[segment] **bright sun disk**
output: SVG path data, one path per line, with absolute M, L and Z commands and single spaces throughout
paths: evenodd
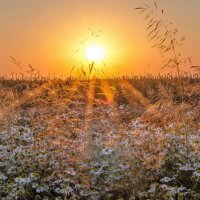
M 105 52 L 104 48 L 98 45 L 92 45 L 88 46 L 85 50 L 85 55 L 88 60 L 93 61 L 102 61 L 105 57 Z

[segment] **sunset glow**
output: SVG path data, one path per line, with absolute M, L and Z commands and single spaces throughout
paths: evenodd
M 43 1 L 37 0 L 33 1 L 19 0 L 8 1 L 2 0 L 0 3 L 0 22 L 1 26 L 0 49 L 0 76 L 12 73 L 21 73 L 20 68 L 16 67 L 10 60 L 10 56 L 21 62 L 23 73 L 29 70 L 28 64 L 30 64 L 36 67 L 42 75 L 69 75 L 72 67 L 81 63 L 88 64 L 87 62 L 94 61 L 100 65 L 102 60 L 107 64 L 106 75 L 112 75 L 151 73 L 160 73 L 163 62 L 158 51 L 150 46 L 156 45 L 147 39 L 146 27 L 142 20 L 146 16 L 139 15 L 134 8 L 148 4 L 154 7 L 154 3 L 147 0 L 142 1 L 136 0 L 126 0 L 122 1 L 116 0 L 105 1 L 90 0 L 80 1 L 76 0 L 72 1 Z M 199 66 L 200 58 L 198 48 L 200 45 L 200 36 L 199 38 L 200 27 L 196 21 L 200 16 L 200 1 L 191 2 L 186 0 L 173 2 L 169 1 L 159 1 L 158 9 L 164 9 L 164 13 L 166 18 L 173 21 L 175 28 L 179 29 L 180 37 L 185 36 L 186 40 L 181 48 L 181 54 L 183 58 L 192 57 L 192 63 Z M 183 10 L 179 13 L 180 5 Z M 188 18 L 188 13 L 192 13 Z M 186 64 L 183 69 L 187 69 Z
M 200 54 L 200 11 L 200 1 L 179 0 L 175 1 L 143 0 L 35 0 L 0 0 L 0 128 L 0 200 L 18 199 L 59 200 L 75 199 L 84 200 L 108 199 L 113 200 L 149 200 L 162 199 L 181 200 L 185 199 L 200 200 Z

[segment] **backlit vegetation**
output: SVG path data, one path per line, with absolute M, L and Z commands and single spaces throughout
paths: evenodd
M 163 9 L 158 16 L 158 8 L 155 2 L 153 10 L 148 4 L 135 9 L 145 14 L 145 20 L 148 24 L 147 31 L 149 39 L 155 42 L 154 47 L 158 48 L 160 52 L 166 59 L 163 67 L 175 68 L 177 73 L 172 73 L 154 76 L 150 74 L 142 76 L 105 77 L 98 74 L 93 61 L 87 66 L 81 64 L 78 68 L 79 76 L 75 77 L 71 75 L 67 78 L 43 77 L 35 67 L 29 65 L 27 70 L 22 69 L 21 63 L 11 56 L 12 61 L 18 68 L 18 72 L 0 78 L 0 199 L 5 200 L 79 200 L 173 200 L 200 200 L 200 78 L 198 66 L 190 66 L 194 73 L 188 74 L 181 71 L 182 60 L 176 50 L 184 39 L 176 39 L 177 31 L 169 29 L 166 20 L 162 18 Z
M 90 80 L 68 79 L 63 80 L 59 79 L 9 79 L 1 78 L 0 83 L 0 90 L 1 106 L 0 155 L 1 159 L 0 166 L 0 193 L 1 199 L 167 199 L 199 199 L 200 157 L 200 145 L 199 102 L 200 80 L 197 74 L 193 76 L 182 76 L 184 87 L 184 97 L 182 101 L 178 77 L 165 76 L 161 77 L 118 77 L 107 79 L 94 79 Z

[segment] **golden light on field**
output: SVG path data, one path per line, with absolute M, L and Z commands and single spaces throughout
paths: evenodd
M 86 47 L 85 50 L 85 57 L 90 61 L 103 61 L 105 58 L 106 52 L 105 54 L 105 49 L 101 46 L 96 44 L 92 44 L 92 45 Z

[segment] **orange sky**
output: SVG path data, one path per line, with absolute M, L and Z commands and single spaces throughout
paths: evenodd
M 152 3 L 148 0 L 108 0 L 50 0 L 46 1 L 36 0 L 0 0 L 0 74 L 8 74 L 12 72 L 17 72 L 18 68 L 11 63 L 9 56 L 12 56 L 21 61 L 24 71 L 28 69 L 27 66 L 29 63 L 39 69 L 42 74 L 69 74 L 71 67 L 82 61 L 81 53 L 75 53 L 76 50 L 83 48 L 83 44 L 79 43 L 90 34 L 88 27 L 94 30 L 101 30 L 99 41 L 107 50 L 107 56 L 105 60 L 107 67 L 106 72 L 109 74 L 124 74 L 150 72 L 158 72 L 161 65 L 161 61 L 160 56 L 156 49 L 151 49 L 152 44 L 147 40 L 145 30 L 145 25 L 142 21 L 143 17 L 139 15 L 132 9 L 145 3 Z M 158 4 L 160 8 L 164 8 L 167 17 L 174 22 L 179 31 L 187 38 L 183 47 L 182 54 L 185 56 L 189 56 L 193 57 L 193 64 L 196 65 L 200 64 L 200 55 L 199 51 L 200 43 L 200 24 L 198 19 L 200 19 L 200 1 L 196 0 L 190 1 L 186 0 L 168 1 L 161 0 Z

